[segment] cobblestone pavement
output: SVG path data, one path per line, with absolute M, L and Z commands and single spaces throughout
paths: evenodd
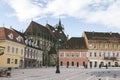
M 89 69 L 73 68 L 60 68 L 60 74 L 56 74 L 55 72 L 56 68 L 39 68 L 35 69 L 13 69 L 12 72 L 11 77 L 0 77 L 0 80 L 120 80 L 120 68 L 108 69 Z

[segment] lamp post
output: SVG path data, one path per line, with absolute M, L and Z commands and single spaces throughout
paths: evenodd
M 57 57 L 56 66 L 56 73 L 60 73 L 59 62 L 59 46 L 61 45 L 60 42 L 62 41 L 60 36 L 63 32 L 64 28 L 63 28 L 60 20 L 59 19 L 59 24 L 57 24 L 54 31 L 52 32 L 55 32 L 56 37 L 55 44 L 55 49 L 57 53 Z
M 59 38 L 56 43 L 56 47 L 54 48 L 56 48 L 57 56 L 56 69 L 56 73 L 60 73 L 59 64 Z

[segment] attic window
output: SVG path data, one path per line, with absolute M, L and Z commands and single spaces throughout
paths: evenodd
M 11 39 L 13 39 L 13 34 L 11 33 L 7 36 Z
M 16 38 L 18 42 L 20 42 L 24 39 L 20 36 L 19 36 Z

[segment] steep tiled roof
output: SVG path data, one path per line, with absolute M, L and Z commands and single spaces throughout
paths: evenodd
M 3 27 L 0 27 L 0 40 L 7 40 L 5 39 L 13 41 L 20 43 L 24 43 L 24 39 L 19 42 L 17 39 L 19 36 L 21 37 L 23 36 L 21 36 L 17 33 L 13 30 Z M 12 38 L 10 38 L 11 35 Z
M 32 21 L 28 27 L 25 32 L 25 34 L 29 32 L 39 33 L 37 32 L 41 33 L 44 33 L 49 35 L 50 34 L 47 28 L 42 25 L 37 23 L 33 21 Z
M 69 39 L 64 45 L 59 48 L 61 49 L 87 49 L 87 46 L 84 38 L 82 37 L 73 37 Z
M 12 30 L 14 30 L 16 32 L 25 39 L 25 37 L 24 33 L 22 33 L 12 28 Z
M 38 33 L 36 34 L 40 33 L 40 35 L 52 36 L 54 39 L 61 39 L 62 41 L 66 41 L 67 39 L 66 34 L 65 36 L 64 32 L 60 33 L 56 32 L 52 32 L 55 31 L 55 28 L 48 24 L 45 25 L 47 26 L 44 26 L 33 21 L 32 21 L 26 30 L 24 34 L 30 35 L 28 34 L 30 33 L 34 34 L 33 33 L 35 34 Z
M 56 39 L 61 39 L 63 41 L 67 41 L 67 38 L 64 32 L 63 31 L 60 33 L 56 32 L 54 27 L 50 26 L 52 25 L 47 24 L 46 27 L 47 28 L 48 28 L 52 36 Z M 54 31 L 54 32 L 53 33 L 53 31 Z
M 102 40 L 107 41 L 105 40 L 109 41 L 112 40 L 116 41 L 120 41 L 120 37 L 119 33 L 105 32 L 107 33 L 101 32 L 84 32 L 88 40 Z
M 50 24 L 46 24 L 46 26 L 45 26 L 49 31 L 51 35 L 55 38 L 55 36 L 53 32 L 55 30 L 54 27 L 53 28 Z

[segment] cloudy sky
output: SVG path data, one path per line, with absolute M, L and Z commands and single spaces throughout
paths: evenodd
M 11 26 L 19 31 L 24 30 L 27 28 L 31 21 L 32 20 L 37 22 L 40 24 L 44 25 L 47 23 L 52 24 L 50 25 L 55 26 L 58 22 L 60 17 L 65 29 L 65 33 L 71 36 L 71 37 L 73 36 L 80 37 L 84 31 L 89 31 L 108 32 L 120 32 L 120 0 L 0 0 L 0 26 L 4 26 L 10 28 L 10 26 Z

